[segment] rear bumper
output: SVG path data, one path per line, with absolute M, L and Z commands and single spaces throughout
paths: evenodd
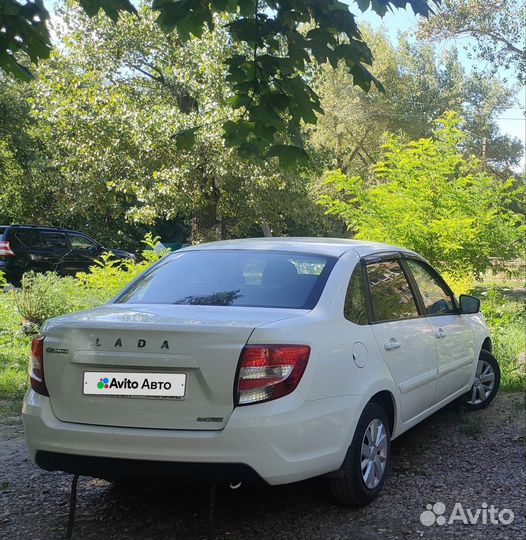
M 27 443 L 33 460 L 44 469 L 61 470 L 105 478 L 111 477 L 111 468 L 123 475 L 135 476 L 137 471 L 154 476 L 227 478 L 232 481 L 240 480 L 240 473 L 252 478 L 260 478 L 272 485 L 289 483 L 331 472 L 339 468 L 349 445 L 361 410 L 361 396 L 348 396 L 300 403 L 300 398 L 292 394 L 277 401 L 235 409 L 224 429 L 220 431 L 167 430 L 113 427 L 62 422 L 54 416 L 49 399 L 30 390 L 25 395 L 22 413 Z
M 156 461 L 113 458 L 68 454 L 38 450 L 35 457 L 36 464 L 47 471 L 65 471 L 72 474 L 100 477 L 110 480 L 126 477 L 169 478 L 200 480 L 231 481 L 242 481 L 252 483 L 261 483 L 262 479 L 254 470 L 245 464 L 235 463 L 211 463 Z

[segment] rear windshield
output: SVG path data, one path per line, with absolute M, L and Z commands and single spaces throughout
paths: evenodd
M 0 238 L 2 238 L 5 232 L 6 228 L 4 227 L 0 227 Z
M 266 307 L 311 309 L 316 305 L 336 258 L 302 253 L 222 250 L 194 250 L 173 255 L 146 273 L 117 299 L 116 303 L 134 303 Z

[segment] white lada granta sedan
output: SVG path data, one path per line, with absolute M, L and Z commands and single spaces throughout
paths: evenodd
M 338 503 L 367 505 L 381 490 L 389 465 L 391 440 L 458 397 L 471 409 L 486 407 L 496 395 L 500 379 L 499 365 L 491 353 L 491 339 L 476 298 L 462 295 L 458 302 L 446 283 L 425 260 L 412 251 L 387 245 L 338 239 L 276 238 L 224 241 L 185 248 L 157 262 L 105 306 L 49 320 L 33 343 L 30 367 L 31 388 L 24 398 L 23 415 L 27 441 L 33 459 L 40 467 L 111 479 L 127 475 L 222 479 L 236 482 L 246 479 L 261 479 L 270 484 L 282 484 L 325 474 Z

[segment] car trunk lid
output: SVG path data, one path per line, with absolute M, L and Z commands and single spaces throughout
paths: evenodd
M 151 305 L 109 304 L 96 309 L 50 320 L 45 326 L 44 358 L 45 376 L 53 411 L 60 420 L 79 423 L 140 428 L 197 430 L 218 430 L 224 427 L 233 409 L 233 385 L 240 353 L 254 328 L 275 321 L 300 315 L 302 310 L 263 308 L 171 305 Z M 174 384 L 181 379 L 184 374 L 184 393 L 183 397 L 135 396 L 125 389 L 108 388 L 114 379 L 120 384 L 137 379 L 139 384 L 144 376 L 151 381 L 169 380 Z M 145 392 L 155 394 L 147 385 Z

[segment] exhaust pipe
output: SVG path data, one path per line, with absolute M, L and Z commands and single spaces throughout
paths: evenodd
M 230 482 L 229 487 L 231 488 L 229 489 L 235 490 L 239 489 L 242 485 L 242 481 L 237 481 L 239 482 Z

